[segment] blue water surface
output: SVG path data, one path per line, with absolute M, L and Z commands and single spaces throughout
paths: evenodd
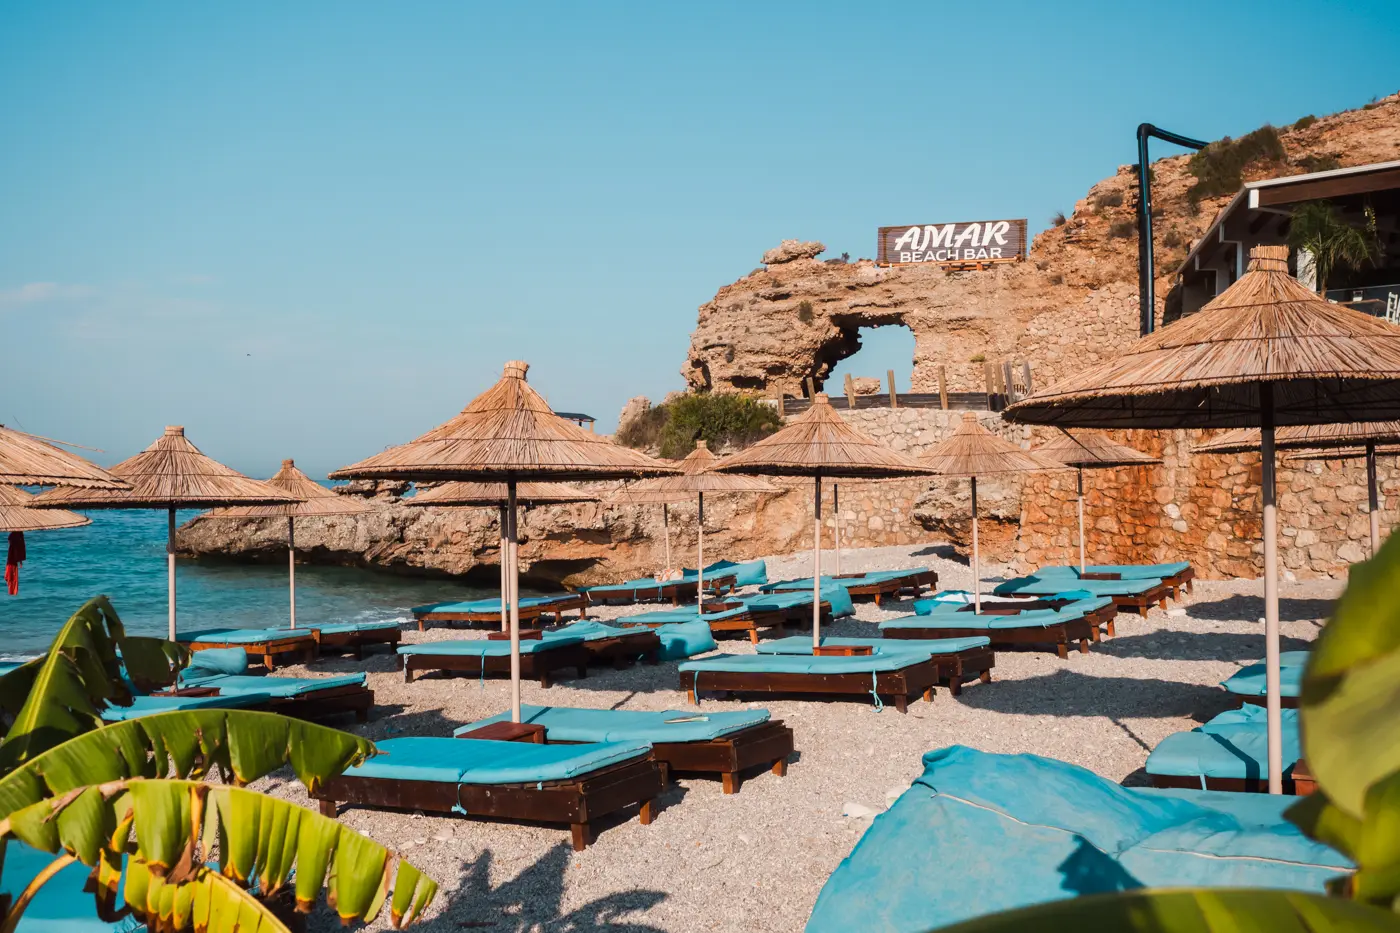
M 75 529 L 26 534 L 28 560 L 22 565 L 19 596 L 9 597 L 0 586 L 0 659 L 32 656 L 45 650 L 56 631 L 87 598 L 107 594 L 127 629 L 136 634 L 165 635 L 167 613 L 166 512 L 151 510 L 95 510 L 87 513 L 93 524 Z M 456 580 L 414 578 L 354 568 L 297 565 L 297 608 L 299 624 L 410 619 L 409 607 L 439 600 L 484 598 L 497 592 Z M 289 617 L 286 562 L 250 565 L 177 560 L 178 625 L 183 631 L 218 626 L 253 627 L 286 625 Z M 182 524 L 199 513 L 181 511 L 176 516 Z

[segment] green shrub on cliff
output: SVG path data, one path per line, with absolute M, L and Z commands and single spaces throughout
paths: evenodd
M 1188 197 L 1193 207 L 1205 199 L 1233 194 L 1241 187 L 1245 170 L 1251 165 L 1260 162 L 1283 162 L 1286 156 L 1282 141 L 1276 129 L 1268 124 L 1236 140 L 1226 137 L 1211 143 L 1191 156 L 1186 168 L 1197 180 L 1188 192 Z
M 662 458 L 681 459 L 693 450 L 697 439 L 703 439 L 713 448 L 742 448 L 777 430 L 782 420 L 773 408 L 752 397 L 729 393 L 685 394 L 650 409 L 619 427 L 617 441 L 626 446 L 637 448 L 659 447 Z

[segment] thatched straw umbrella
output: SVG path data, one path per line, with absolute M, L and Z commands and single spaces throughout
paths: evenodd
M 1031 451 L 1043 458 L 1075 468 L 1077 472 L 1077 502 L 1079 559 L 1081 574 L 1086 570 L 1084 503 L 1084 470 L 1089 469 L 1107 469 L 1121 467 L 1160 464 L 1162 460 L 1097 434 L 1073 435 L 1063 430 L 1061 435 Z
M 0 426 L 0 485 L 29 486 L 64 486 L 99 489 L 129 489 L 125 482 L 83 459 L 48 443 L 42 438 Z
M 217 509 L 206 515 L 210 519 L 267 519 L 285 518 L 287 522 L 288 542 L 289 595 L 289 628 L 296 628 L 295 551 L 295 522 L 296 518 L 345 516 L 363 514 L 373 510 L 373 506 L 358 497 L 340 495 L 316 482 L 296 467 L 292 459 L 283 459 L 281 469 L 265 484 L 295 497 L 298 501 L 272 505 L 242 506 Z
M 0 484 L 0 533 L 8 532 L 10 536 L 5 568 L 5 580 L 9 594 L 16 595 L 18 591 L 18 564 L 24 560 L 24 532 L 66 529 L 90 524 L 90 519 L 72 512 L 57 510 L 42 510 L 29 507 L 35 497 L 11 486 Z
M 507 362 L 502 379 L 475 399 L 458 416 L 409 443 L 389 449 L 331 474 L 331 478 L 399 479 L 420 482 L 460 480 L 507 483 L 510 610 L 512 720 L 520 722 L 520 683 L 517 508 L 519 482 L 531 480 L 549 482 L 636 478 L 674 472 L 674 468 L 559 418 L 526 380 L 527 362 Z
M 670 503 L 689 500 L 693 496 L 697 501 L 697 604 L 702 612 L 704 604 L 704 558 L 703 551 L 705 494 L 778 493 L 782 490 L 761 480 L 741 475 L 732 475 L 715 472 L 714 467 L 721 461 L 709 450 L 706 440 L 697 440 L 695 449 L 680 462 L 680 475 L 660 477 L 633 484 L 623 489 L 614 497 L 614 501 L 629 504 L 661 504 L 663 508 L 663 524 L 665 539 L 666 571 L 671 569 L 668 507 Z
M 968 477 L 970 482 L 972 525 L 972 567 L 974 594 L 974 612 L 980 612 L 980 564 L 977 507 L 977 480 L 979 476 L 1061 469 L 1061 464 L 1041 458 L 992 432 L 980 424 L 973 412 L 967 411 L 953 434 L 919 456 L 918 460 L 933 472 L 950 477 Z
M 168 573 L 168 638 L 176 640 L 175 530 L 177 509 L 203 509 L 232 505 L 285 503 L 295 501 L 292 495 L 245 476 L 207 457 L 186 438 L 183 427 L 167 426 L 164 434 L 141 453 L 112 467 L 110 472 L 129 485 L 128 489 L 111 490 L 64 487 L 49 490 L 33 500 L 35 508 L 120 509 L 165 509 L 168 513 L 167 567 Z
M 811 407 L 774 434 L 720 461 L 714 468 L 718 471 L 761 475 L 813 477 L 814 483 L 814 560 L 813 641 L 814 651 L 820 647 L 821 571 L 821 482 L 823 477 L 880 479 L 928 475 L 934 471 L 909 457 L 882 445 L 846 424 L 831 406 L 827 395 L 819 392 L 813 399 Z
M 1275 450 L 1304 450 L 1288 459 L 1365 459 L 1368 477 L 1368 495 L 1370 550 L 1373 558 L 1379 547 L 1379 499 L 1376 464 L 1377 444 L 1400 442 L 1400 421 L 1388 421 L 1283 427 L 1277 431 L 1274 443 Z M 1242 428 L 1227 432 L 1192 449 L 1197 453 L 1241 453 L 1259 450 L 1262 445 L 1261 433 L 1258 429 Z
M 507 571 L 507 510 L 508 490 L 505 483 L 449 482 L 418 491 L 414 497 L 403 500 L 406 505 L 421 507 L 493 507 L 497 509 L 500 534 L 500 587 L 502 631 L 507 631 L 509 626 L 510 583 Z M 534 505 L 576 503 L 598 500 L 596 495 L 562 483 L 543 483 L 525 482 L 517 486 L 517 502 L 527 507 Z
M 1282 790 L 1275 446 L 1277 427 L 1400 418 L 1400 328 L 1322 299 L 1287 274 L 1288 247 L 1265 246 L 1253 248 L 1248 272 L 1195 314 L 1130 345 L 1126 352 L 1016 403 L 1004 413 L 1008 419 L 1027 423 L 1106 428 L 1175 428 L 1256 427 L 1261 428 L 1267 705 L 1270 792 Z

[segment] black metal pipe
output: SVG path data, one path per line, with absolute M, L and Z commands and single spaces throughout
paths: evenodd
M 1204 148 L 1207 143 L 1160 129 L 1149 123 L 1142 123 L 1137 127 L 1139 197 L 1138 206 L 1139 287 L 1140 303 L 1140 335 L 1145 336 L 1155 329 L 1155 278 L 1151 200 L 1151 186 L 1149 178 L 1148 138 L 1155 137 L 1176 145 L 1197 150 Z

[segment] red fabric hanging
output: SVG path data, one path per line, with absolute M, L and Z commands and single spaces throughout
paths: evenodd
M 19 566 L 26 558 L 25 538 L 22 532 L 14 531 L 9 534 L 5 572 L 4 576 L 8 594 L 13 596 L 18 594 L 19 586 Z

